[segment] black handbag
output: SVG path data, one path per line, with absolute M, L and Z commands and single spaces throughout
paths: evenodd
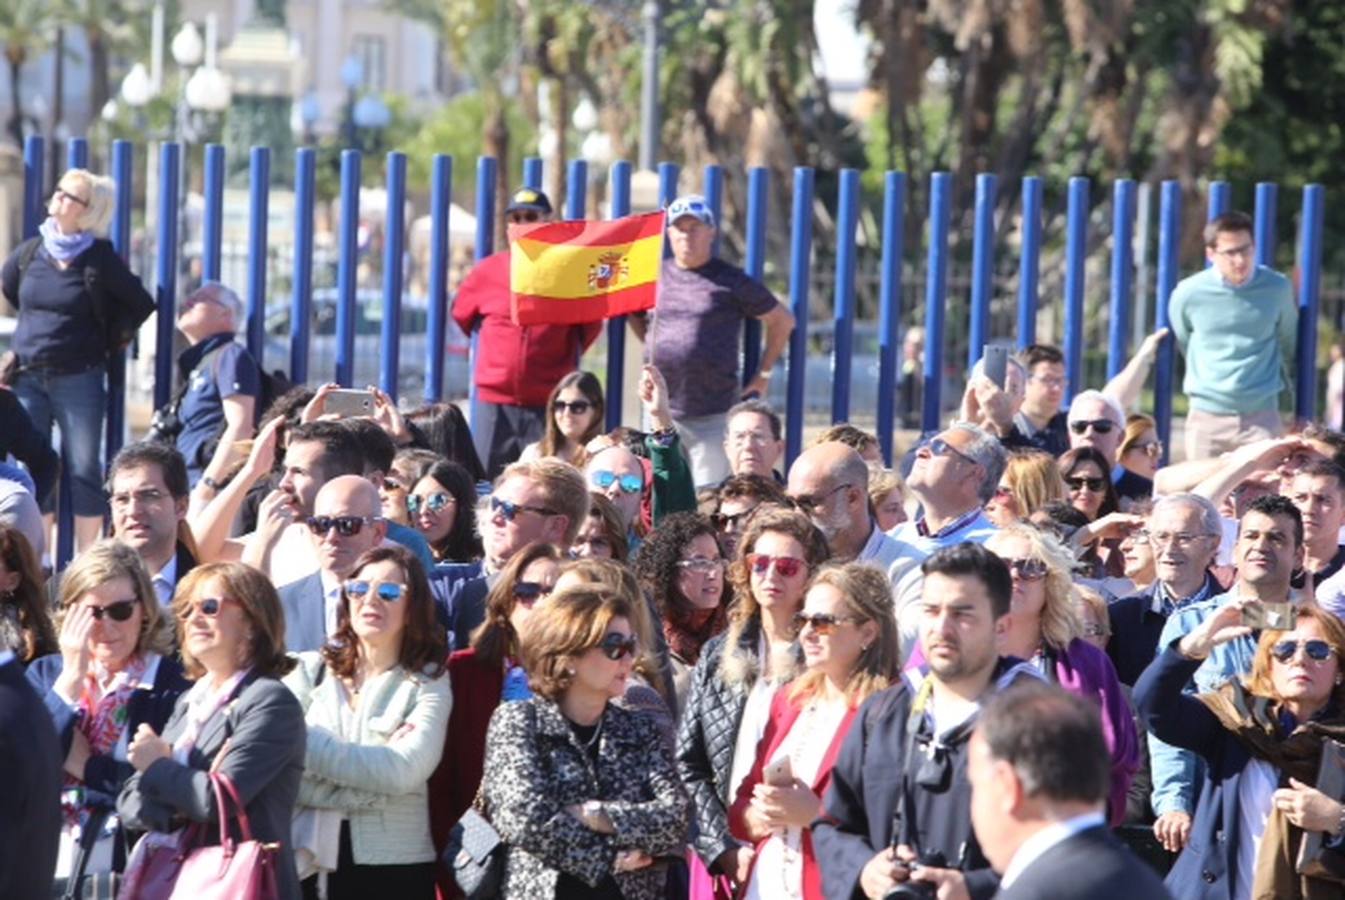
M 498 896 L 503 879 L 504 857 L 504 844 L 499 834 L 478 807 L 481 801 L 479 792 L 477 799 L 452 828 L 441 861 L 468 900 L 484 900 Z

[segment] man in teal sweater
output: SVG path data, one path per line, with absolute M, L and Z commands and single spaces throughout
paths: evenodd
M 1284 369 L 1294 349 L 1298 313 L 1289 279 L 1279 272 L 1256 264 L 1252 220 L 1243 212 L 1231 212 L 1218 216 L 1205 226 L 1206 255 L 1212 266 L 1179 282 L 1168 305 L 1172 330 L 1187 361 L 1183 388 L 1189 400 L 1185 446 L 1188 460 L 1208 458 L 1253 441 L 1282 434 L 1283 425 L 1278 408 L 1279 392 L 1285 387 Z

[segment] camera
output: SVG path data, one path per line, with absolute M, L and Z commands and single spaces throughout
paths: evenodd
M 183 424 L 174 408 L 170 405 L 156 410 L 152 417 L 147 439 L 170 444 L 175 443 L 178 436 L 183 429 Z
M 896 885 L 885 894 L 883 900 L 934 900 L 937 894 L 937 885 L 926 882 L 907 881 Z M 911 870 L 917 867 L 948 868 L 948 861 L 944 854 L 937 851 L 919 854 L 916 860 L 908 865 Z

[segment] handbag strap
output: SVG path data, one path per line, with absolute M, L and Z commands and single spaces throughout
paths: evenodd
M 210 776 L 216 796 L 219 815 L 221 842 L 227 846 L 233 843 L 228 830 L 228 818 L 237 819 L 242 840 L 250 843 L 253 839 L 249 817 L 232 780 L 221 772 L 212 772 Z M 229 807 L 232 803 L 233 815 L 230 815 Z

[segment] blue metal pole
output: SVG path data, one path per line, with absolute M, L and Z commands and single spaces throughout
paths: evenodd
M 1162 183 L 1160 199 L 1159 244 L 1157 264 L 1155 310 L 1155 330 L 1170 327 L 1168 303 L 1179 276 L 1179 260 L 1181 213 L 1181 190 L 1179 181 L 1169 180 Z M 1175 339 L 1169 336 L 1159 346 L 1155 367 L 1154 410 L 1158 436 L 1163 445 L 1162 464 L 1169 462 L 1173 393 Z
M 264 370 L 265 319 L 267 294 L 268 235 L 270 159 L 270 147 L 254 146 L 250 152 L 250 207 L 247 314 L 247 348 L 258 364 Z
M 67 169 L 79 168 L 87 169 L 89 165 L 89 147 L 87 139 L 82 137 L 70 138 L 67 144 Z
M 1256 185 L 1255 194 L 1255 228 L 1254 237 L 1257 265 L 1273 266 L 1275 257 L 1276 241 L 1277 184 L 1267 182 L 1261 182 Z
M 350 387 L 353 383 L 355 323 L 357 312 L 357 290 L 359 203 L 359 195 L 361 172 L 361 153 L 357 150 L 344 150 L 341 155 L 340 214 L 338 230 L 338 254 L 335 381 L 343 387 Z
M 169 402 L 172 392 L 174 359 L 172 354 L 175 320 L 177 283 L 179 184 L 182 144 L 167 142 L 160 149 L 156 293 L 157 316 L 156 323 L 154 409 L 161 408 Z
M 399 353 L 403 283 L 403 265 L 405 230 L 406 157 L 404 153 L 394 151 L 387 154 L 386 188 L 387 194 L 383 272 L 383 310 L 380 340 L 380 388 L 395 401 L 398 395 Z
M 1231 185 L 1226 181 L 1214 181 L 1209 184 L 1207 207 L 1207 222 L 1228 211 L 1231 201 Z M 1211 264 L 1207 258 L 1204 265 L 1208 268 Z
M 1317 319 L 1322 256 L 1322 236 L 1324 225 L 1324 189 L 1319 183 L 1304 186 L 1299 241 L 1299 275 L 1296 407 L 1296 418 L 1304 423 L 1315 418 L 1317 380 L 1316 357 L 1318 323 Z
M 703 186 L 702 191 L 713 214 L 716 225 L 716 230 L 711 253 L 717 258 L 720 254 L 722 242 L 723 225 L 723 171 L 721 166 L 717 164 L 710 164 L 705 167 L 703 175 Z
M 31 135 L 26 138 L 24 145 L 24 199 L 22 219 L 22 233 L 24 240 L 37 235 L 39 226 L 45 217 L 43 202 L 46 193 L 44 172 L 45 148 L 43 137 Z
M 310 146 L 296 150 L 295 228 L 294 271 L 291 303 L 290 342 L 290 378 L 296 384 L 305 384 L 308 379 L 311 309 L 313 270 L 316 150 Z
M 893 465 L 897 368 L 901 315 L 906 177 L 904 173 L 889 170 L 885 175 L 882 227 L 882 249 L 880 283 L 879 366 L 877 423 L 877 434 L 885 465 Z
M 997 188 L 997 176 L 984 173 L 977 176 L 975 184 L 974 239 L 970 314 L 970 338 L 968 348 L 968 371 L 981 359 L 984 346 L 990 336 L 990 309 L 993 290 L 994 242 L 994 216 Z
M 834 300 L 832 387 L 832 420 L 834 424 L 848 421 L 849 417 L 853 346 L 856 240 L 860 195 L 858 170 L 847 168 L 840 172 L 837 230 Z
M 569 161 L 566 181 L 565 218 L 569 220 L 583 220 L 586 216 L 588 165 L 586 160 L 579 159 Z
M 1036 322 L 1038 303 L 1041 242 L 1043 185 L 1040 176 L 1026 176 L 1022 184 L 1022 233 L 1020 251 L 1020 272 L 1018 296 L 1018 348 L 1022 350 L 1036 342 Z
M 477 221 L 474 248 L 474 260 L 478 262 L 492 254 L 494 242 L 494 219 L 497 161 L 492 157 L 478 157 L 477 165 L 475 216 Z M 473 330 L 470 338 L 469 367 L 471 374 L 469 385 L 469 425 L 475 433 L 482 421 L 479 408 L 480 404 L 474 376 L 478 354 L 479 328 Z
M 202 275 L 204 281 L 221 281 L 221 271 L 223 197 L 225 174 L 225 149 L 222 145 L 213 143 L 206 146 L 204 152 L 204 201 Z
M 538 157 L 528 157 L 523 160 L 522 186 L 541 192 L 543 185 L 543 160 Z
M 789 291 L 791 307 L 796 323 L 790 338 L 786 412 L 786 469 L 801 452 L 805 412 L 804 408 L 812 242 L 812 209 L 814 185 L 814 169 L 807 167 L 795 167 L 794 172 L 794 186 L 791 219 L 791 245 Z
M 619 427 L 622 419 L 624 368 L 624 360 L 626 345 L 626 316 L 618 316 L 608 320 L 607 327 L 606 418 L 605 426 L 609 430 Z M 610 208 L 611 218 L 616 219 L 631 214 L 631 183 L 632 167 L 630 162 L 622 160 L 614 163 L 610 170 L 611 193 Z
M 744 272 L 758 281 L 764 280 L 766 225 L 768 203 L 769 171 L 766 167 L 753 167 L 748 174 L 747 216 L 745 236 L 746 240 Z M 744 384 L 754 377 L 760 366 L 762 330 L 760 320 L 750 317 L 744 324 L 742 378 Z
M 111 227 L 111 240 L 116 251 L 123 261 L 129 261 L 132 230 L 133 185 L 132 180 L 134 150 L 131 141 L 115 140 L 111 150 L 111 171 L 116 183 L 115 209 Z M 109 361 L 108 373 L 107 413 L 105 439 L 108 460 L 122 448 L 125 436 L 125 390 L 126 350 L 122 349 L 113 353 Z
M 1089 179 L 1077 176 L 1070 178 L 1068 185 L 1066 248 L 1064 336 L 1064 354 L 1066 358 L 1067 378 L 1064 400 L 1066 407 L 1084 381 L 1083 362 L 1083 341 L 1085 269 L 1087 248 L 1086 243 L 1089 202 Z
M 665 207 L 678 197 L 678 183 L 680 175 L 680 169 L 677 164 L 665 161 L 658 164 L 659 203 L 661 207 Z
M 937 431 L 941 421 L 941 395 L 945 310 L 947 295 L 948 239 L 951 211 L 952 176 L 946 172 L 936 172 L 931 175 L 929 234 L 925 306 L 925 346 L 924 351 L 922 429 L 926 433 Z
M 1121 371 L 1128 357 L 1129 330 L 1131 315 L 1130 311 L 1133 275 L 1133 229 L 1135 215 L 1136 185 L 1132 179 L 1120 179 L 1115 183 L 1113 193 L 1113 242 L 1110 278 L 1110 305 L 1108 339 L 1107 376 L 1109 380 Z
M 431 196 L 431 234 L 426 358 L 426 376 L 424 398 L 427 403 L 439 402 L 443 398 L 444 362 L 448 316 L 448 301 L 447 280 L 449 261 L 449 247 L 453 158 L 445 154 L 435 154 L 432 163 Z

